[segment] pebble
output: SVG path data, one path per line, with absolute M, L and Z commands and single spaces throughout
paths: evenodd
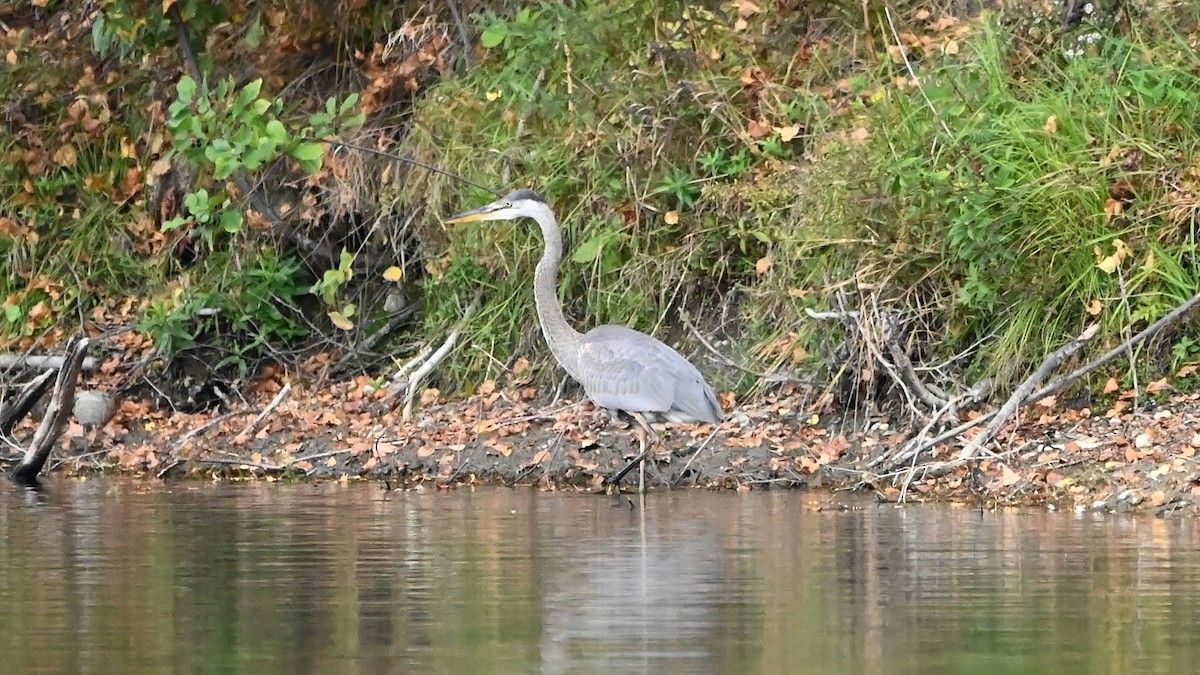
M 1143 432 L 1137 435 L 1134 440 L 1135 447 L 1139 449 L 1145 449 L 1151 447 L 1153 444 L 1153 440 L 1149 434 Z
M 1194 448 L 1200 448 L 1200 434 L 1194 434 L 1189 441 L 1189 445 Z

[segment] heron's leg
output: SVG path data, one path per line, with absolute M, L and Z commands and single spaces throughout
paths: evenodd
M 642 413 L 636 412 L 630 412 L 631 416 L 637 421 L 639 425 L 635 432 L 638 438 L 640 451 L 638 455 L 624 467 L 606 481 L 606 485 L 618 485 L 625 475 L 636 466 L 641 468 L 641 475 L 642 479 L 641 488 L 644 492 L 644 461 L 653 446 L 658 443 L 658 437 Z

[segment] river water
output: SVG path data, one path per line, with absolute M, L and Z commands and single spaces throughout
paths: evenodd
M 792 492 L 739 494 L 682 491 L 653 494 L 635 511 L 607 496 L 496 489 L 421 493 L 387 492 L 376 484 L 148 484 L 96 481 L 48 483 L 40 494 L 0 485 L 0 672 L 7 673 L 889 673 L 1180 673 L 1200 671 L 1200 561 L 1196 521 L 1040 511 L 985 512 L 964 507 L 879 505 L 867 500 Z

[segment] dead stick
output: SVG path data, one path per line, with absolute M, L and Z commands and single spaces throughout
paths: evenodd
M 463 328 L 477 309 L 479 302 L 479 295 L 468 307 L 459 321 L 455 324 L 444 342 L 414 373 L 407 386 L 405 405 L 402 414 L 402 420 L 406 422 L 411 420 L 413 403 L 416 391 L 422 379 L 437 366 L 454 347 Z
M 1025 401 L 1037 385 L 1055 369 L 1092 339 L 1099 330 L 1099 324 L 1093 323 L 1072 341 L 1048 355 L 1041 364 L 1012 394 L 985 429 L 963 448 L 959 456 L 958 460 L 969 460 L 976 456 L 981 449 L 991 441 L 1011 416 Z
M 45 464 L 55 443 L 60 436 L 73 407 L 76 384 L 83 361 L 90 343 L 89 338 L 81 336 L 71 341 L 66 350 L 64 367 L 58 370 L 54 391 L 47 410 L 22 460 L 13 471 L 12 477 L 15 481 L 27 485 L 36 484 L 37 478 Z
M 255 431 L 263 422 L 288 396 L 292 389 L 292 385 L 289 381 L 281 389 L 270 403 L 236 438 L 247 437 L 254 433 Z

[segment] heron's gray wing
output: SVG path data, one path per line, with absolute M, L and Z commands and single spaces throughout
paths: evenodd
M 674 421 L 718 421 L 721 416 L 720 406 L 699 371 L 676 351 L 655 338 L 622 326 L 600 326 L 584 335 L 580 356 L 580 380 L 590 398 L 599 406 L 628 411 L 659 413 Z

